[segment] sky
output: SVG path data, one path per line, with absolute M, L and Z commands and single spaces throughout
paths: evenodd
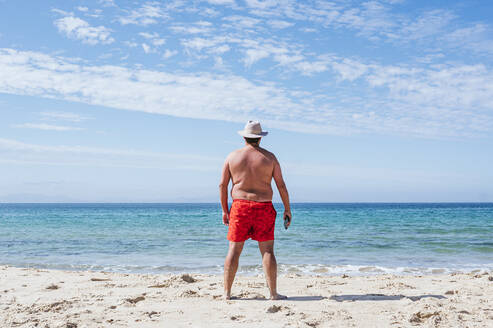
M 464 1 L 377 0 L 373 1 L 213 0 L 128 1 L 118 0 L 66 1 L 0 0 L 0 202 L 217 202 L 220 173 L 225 156 L 244 144 L 237 132 L 249 120 L 259 120 L 269 135 L 262 139 L 262 145 L 277 155 L 293 202 L 493 202 L 493 1 Z

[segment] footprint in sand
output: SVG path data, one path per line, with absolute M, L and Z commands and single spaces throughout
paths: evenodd
M 111 281 L 111 279 L 103 278 L 91 278 L 90 280 L 94 282 L 107 281 Z
M 199 297 L 198 293 L 195 291 L 191 290 L 187 290 L 183 292 L 178 296 L 183 297 Z
M 280 311 L 284 308 L 289 310 L 289 308 L 281 306 L 273 305 L 268 308 L 267 308 L 266 312 L 269 313 L 276 313 Z
M 58 285 L 52 284 L 48 286 L 47 285 L 46 289 L 51 290 L 56 290 L 60 288 Z
M 197 281 L 197 280 L 190 275 L 188 274 L 183 274 L 181 277 L 182 280 L 188 283 L 193 283 Z
M 140 296 L 133 298 L 128 298 L 124 300 L 132 304 L 135 304 L 146 299 L 145 298 L 144 296 Z

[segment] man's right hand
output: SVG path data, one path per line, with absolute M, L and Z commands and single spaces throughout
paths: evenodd
M 287 215 L 289 218 L 288 222 L 286 224 L 286 230 L 290 225 L 292 220 L 292 216 L 291 211 L 284 211 L 283 219 L 286 218 Z
M 225 225 L 229 225 L 229 213 L 223 212 L 222 216 L 223 218 L 223 224 Z

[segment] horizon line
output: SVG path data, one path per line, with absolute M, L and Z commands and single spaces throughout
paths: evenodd
M 382 201 L 347 201 L 342 202 L 290 202 L 290 204 L 493 204 L 493 201 L 414 201 L 404 202 Z M 54 204 L 123 204 L 191 204 L 220 204 L 220 202 L 4 202 L 0 201 L 0 205 L 32 204 L 47 204 L 45 205 Z M 278 204 L 282 204 L 282 201 L 274 201 L 271 203 Z M 232 203 L 229 200 L 228 203 Z

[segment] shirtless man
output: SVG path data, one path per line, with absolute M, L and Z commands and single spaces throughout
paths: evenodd
M 274 231 L 276 212 L 271 202 L 273 193 L 271 183 L 273 177 L 279 192 L 285 209 L 283 218 L 287 218 L 286 228 L 291 223 L 291 213 L 288 192 L 282 176 L 281 168 L 274 154 L 258 146 L 262 137 L 268 134 L 262 131 L 260 123 L 255 121 L 249 121 L 245 126 L 244 130 L 237 132 L 245 138 L 245 146 L 229 154 L 223 166 L 221 181 L 219 186 L 222 210 L 223 223 L 229 226 L 227 238 L 230 242 L 229 249 L 224 266 L 224 299 L 231 299 L 231 289 L 238 266 L 239 260 L 245 241 L 250 238 L 257 241 L 262 258 L 263 267 L 270 293 L 270 298 L 275 300 L 287 298 L 277 293 L 277 265 L 274 253 Z M 230 210 L 228 207 L 228 184 L 232 179 L 232 187 L 231 194 L 233 202 Z

